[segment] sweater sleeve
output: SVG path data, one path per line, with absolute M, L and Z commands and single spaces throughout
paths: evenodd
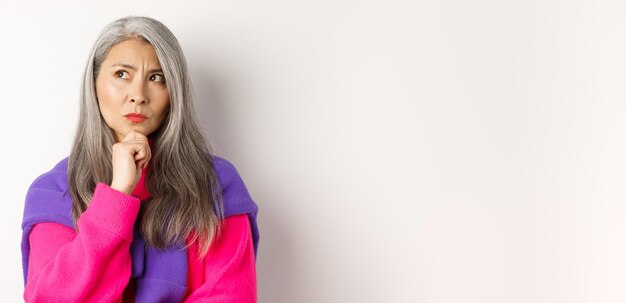
M 58 223 L 44 222 L 35 225 L 29 235 L 30 247 L 28 277 L 24 291 L 24 301 L 29 302 L 112 302 L 121 301 L 123 292 L 130 278 L 131 270 L 130 244 L 132 240 L 133 228 L 140 206 L 139 198 L 117 191 L 104 183 L 98 183 L 89 206 L 77 221 L 79 233 L 70 228 Z
M 220 235 L 210 247 L 208 252 L 204 259 L 203 273 L 204 277 L 202 284 L 189 295 L 185 301 L 186 303 L 197 302 L 207 302 L 216 303 L 220 302 L 241 303 L 250 303 L 257 302 L 257 290 L 255 257 L 249 219 L 245 213 L 226 218 Z

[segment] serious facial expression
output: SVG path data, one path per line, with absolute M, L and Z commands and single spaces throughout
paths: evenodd
M 151 44 L 135 39 L 130 39 L 117 44 L 110 49 L 103 62 L 96 79 L 96 92 L 100 111 L 107 124 L 113 131 L 116 142 L 120 142 L 130 130 L 135 130 L 147 136 L 159 128 L 169 110 L 170 101 L 169 94 L 156 52 Z M 128 114 L 140 114 L 146 118 L 127 117 Z

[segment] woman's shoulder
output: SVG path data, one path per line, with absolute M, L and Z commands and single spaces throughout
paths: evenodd
M 213 163 L 214 169 L 217 171 L 222 171 L 226 170 L 232 172 L 237 173 L 237 171 L 233 163 L 228 160 L 222 156 L 215 155 L 211 155 L 211 156 Z
M 29 187 L 30 189 L 37 188 L 59 191 L 63 192 L 67 190 L 67 165 L 68 157 L 66 156 L 55 164 L 52 168 L 40 174 L 34 179 Z
M 224 201 L 225 211 L 225 215 L 227 216 L 244 213 L 255 213 L 258 209 L 258 207 L 252 198 L 241 176 L 233 163 L 223 157 L 213 155 L 212 157 L 214 169 L 215 169 L 222 192 L 222 196 Z
M 211 155 L 214 169 L 218 178 L 218 181 L 224 193 L 232 198 L 240 198 L 249 199 L 249 194 L 243 179 L 234 164 L 225 157 L 216 155 Z M 66 192 L 68 188 L 67 172 L 68 164 L 68 155 L 55 163 L 52 168 L 42 173 L 36 177 L 29 187 L 29 191 L 33 189 L 42 189 L 60 192 Z
M 67 156 L 59 161 L 50 169 L 36 177 L 29 187 L 25 198 L 22 227 L 25 228 L 44 221 L 62 222 L 65 226 L 73 226 L 70 214 L 72 203 L 72 199 L 68 189 L 67 170 Z
M 243 181 L 237 169 L 233 163 L 222 156 L 212 155 L 213 166 L 216 173 L 218 177 L 219 181 L 222 186 L 227 185 L 234 182 L 243 182 Z

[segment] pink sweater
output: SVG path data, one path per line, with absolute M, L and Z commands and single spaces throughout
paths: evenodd
M 133 236 L 133 226 L 139 210 L 140 202 L 150 197 L 144 185 L 144 178 L 147 167 L 142 171 L 142 175 L 135 189 L 131 195 L 120 192 L 103 183 L 98 183 L 89 207 L 76 222 L 81 233 L 75 233 L 73 229 L 58 223 L 47 222 L 36 224 L 29 235 L 30 253 L 27 281 L 24 292 L 24 301 L 29 302 L 54 302 L 58 301 L 87 302 L 132 302 L 133 286 L 129 283 L 131 272 L 130 244 Z M 198 245 L 195 241 L 188 249 L 188 287 L 184 302 L 257 302 L 257 294 L 255 259 L 250 226 L 247 215 L 243 214 L 225 218 L 221 235 L 211 246 L 208 253 L 203 259 L 199 260 Z

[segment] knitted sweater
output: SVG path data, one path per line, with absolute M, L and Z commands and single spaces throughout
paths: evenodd
M 56 222 L 41 221 L 23 236 L 28 237 L 27 250 L 22 244 L 25 262 L 25 287 L 24 298 L 27 302 L 52 301 L 104 302 L 132 302 L 136 292 L 134 282 L 145 270 L 128 251 L 133 250 L 133 237 L 138 237 L 135 221 L 141 202 L 151 197 L 144 184 L 146 168 L 132 194 L 128 195 L 115 190 L 106 184 L 98 183 L 89 207 L 77 222 L 80 233 L 76 233 L 69 226 Z M 223 233 L 214 242 L 205 258 L 199 259 L 197 242 L 191 243 L 187 238 L 187 244 L 192 244 L 187 251 L 185 302 L 256 302 L 256 284 L 255 255 L 258 242 L 258 230 L 256 226 L 256 214 L 230 212 L 223 222 Z M 215 157 L 216 166 L 227 165 L 243 186 L 233 166 L 223 158 Z M 35 181 L 29 190 L 30 195 L 35 188 L 42 188 L 39 181 L 45 174 Z M 218 173 L 223 189 L 233 186 L 224 180 L 223 174 Z M 25 209 L 24 227 L 31 220 Z M 173 267 L 173 272 L 181 270 Z

